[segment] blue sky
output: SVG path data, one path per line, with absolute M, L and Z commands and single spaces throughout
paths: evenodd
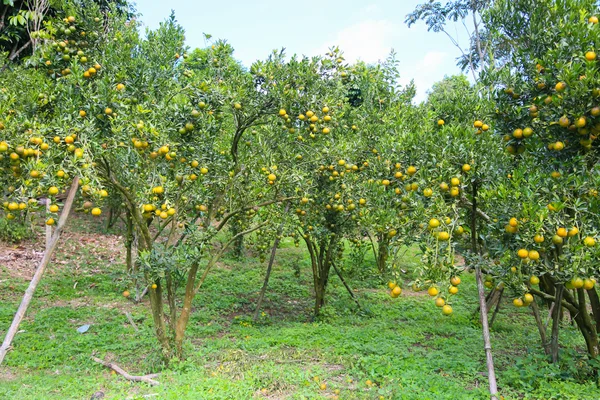
M 359 59 L 368 62 L 375 62 L 386 57 L 392 48 L 397 52 L 400 74 L 400 83 L 404 84 L 414 79 L 417 86 L 417 101 L 423 101 L 430 86 L 445 76 L 460 73 L 454 62 L 460 52 L 443 33 L 427 32 L 425 24 L 421 22 L 410 28 L 404 23 L 405 16 L 419 3 L 428 0 L 331 1 L 323 0 L 283 1 L 261 0 L 254 1 L 232 0 L 226 1 L 182 0 L 137 0 L 137 9 L 142 15 L 141 19 L 145 26 L 153 29 L 174 10 L 178 21 L 185 29 L 187 44 L 192 47 L 202 47 L 206 45 L 203 33 L 210 33 L 214 38 L 225 39 L 235 48 L 235 56 L 248 66 L 256 59 L 264 59 L 274 49 L 285 47 L 288 54 L 296 53 L 310 56 L 325 53 L 330 46 L 338 44 L 349 62 Z M 459 38 L 462 47 L 467 47 L 465 28 L 460 24 L 450 26 L 450 31 Z

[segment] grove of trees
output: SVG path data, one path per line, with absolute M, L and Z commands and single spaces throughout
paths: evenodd
M 541 0 L 426 2 L 407 17 L 408 24 L 426 23 L 432 30 L 445 32 L 447 22 L 466 20 L 473 23 L 471 42 L 458 61 L 476 82 L 459 75 L 435 84 L 426 103 L 414 104 L 415 86 L 399 87 L 396 54 L 377 64 L 348 63 L 338 47 L 314 58 L 276 52 L 246 68 L 235 59 L 233 48 L 224 40 L 209 41 L 207 48 L 188 49 L 183 30 L 172 14 L 155 30 L 142 31 L 134 12 L 123 3 L 75 0 L 42 5 L 32 1 L 5 1 L 0 12 L 0 65 L 0 176 L 2 237 L 25 235 L 39 217 L 49 226 L 57 225 L 68 188 L 76 187 L 75 211 L 125 220 L 122 237 L 131 289 L 124 294 L 136 302 L 148 295 L 158 347 L 164 359 L 185 358 L 186 328 L 205 279 L 226 252 L 257 251 L 265 261 L 284 236 L 307 250 L 312 268 L 315 317 L 327 302 L 328 279 L 340 272 L 345 252 L 371 251 L 382 281 L 388 283 L 391 297 L 401 297 L 406 284 L 413 291 L 426 290 L 445 316 L 458 311 L 454 296 L 460 289 L 461 275 L 475 271 L 479 286 L 481 316 L 492 398 L 497 395 L 486 314 L 507 297 L 517 307 L 530 307 L 540 333 L 540 348 L 551 362 L 559 362 L 560 321 L 571 319 L 583 338 L 596 380 L 598 372 L 600 305 L 596 284 L 600 258 L 600 169 L 597 137 L 600 133 L 599 5 L 593 0 Z M 400 251 L 411 245 L 420 249 L 422 261 L 415 282 L 402 282 L 398 262 Z M 542 322 L 543 313 L 553 316 L 549 332 Z M 49 207 L 38 200 L 49 198 Z

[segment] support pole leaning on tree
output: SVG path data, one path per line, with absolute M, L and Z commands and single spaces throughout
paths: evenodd
M 78 188 L 79 178 L 75 176 L 70 189 L 65 204 L 57 225 L 46 248 L 42 258 L 24 295 L 21 303 L 14 317 L 11 325 L 7 332 L 4 340 L 0 348 L 0 366 L 5 357 L 18 330 L 20 324 L 31 302 L 34 293 L 43 275 L 46 268 L 50 261 L 59 239 L 63 228 L 67 220 Z

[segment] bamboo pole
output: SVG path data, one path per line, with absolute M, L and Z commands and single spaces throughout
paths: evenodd
M 34 293 L 43 275 L 46 268 L 50 261 L 59 239 L 63 228 L 67 221 L 74 198 L 78 188 L 79 178 L 74 177 L 65 205 L 50 241 L 47 246 L 42 259 L 39 264 L 31 281 L 24 295 L 21 303 L 14 317 L 11 325 L 7 332 L 4 340 L 0 349 L 0 366 L 4 359 L 18 330 L 18 328 L 31 302 Z

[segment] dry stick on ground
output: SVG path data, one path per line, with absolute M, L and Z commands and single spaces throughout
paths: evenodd
M 151 378 L 156 378 L 159 374 L 152 374 L 141 376 L 131 375 L 114 363 L 108 362 L 94 356 L 91 356 L 92 360 L 103 365 L 108 368 L 112 369 L 117 373 L 121 375 L 128 380 L 138 382 L 144 382 L 154 386 L 161 384 Z
M 31 281 L 25 293 L 21 303 L 15 315 L 11 325 L 7 332 L 3 343 L 0 349 L 0 365 L 9 350 L 13 339 L 32 299 L 37 286 L 40 281 L 57 245 L 59 239 L 63 228 L 68 218 L 73 201 L 78 188 L 79 178 L 75 177 L 70 188 L 66 202 L 51 240 L 45 251 L 42 259 L 39 264 Z
M 125 312 L 125 314 L 130 324 L 134 329 L 137 332 L 135 333 L 139 333 L 139 330 L 137 326 L 133 320 L 132 316 L 129 312 Z
M 284 221 L 282 221 L 279 226 L 277 231 L 275 240 L 272 249 L 263 285 L 260 292 L 259 297 L 257 301 L 256 309 L 252 320 L 256 321 L 265 295 L 269 280 L 276 254 L 276 251 L 279 245 L 280 241 L 280 237 L 283 231 Z M 289 202 L 285 206 L 284 216 L 288 212 L 289 208 Z

